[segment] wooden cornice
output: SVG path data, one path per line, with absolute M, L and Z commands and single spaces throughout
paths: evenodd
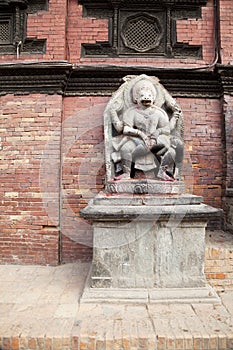
M 171 6 L 181 6 L 179 5 L 188 6 L 202 6 L 206 5 L 207 1 L 208 0 L 157 0 L 156 2 L 153 0 L 143 0 L 145 1 L 139 0 L 98 0 L 94 1 L 90 0 L 78 0 L 78 3 L 85 6 L 93 8 L 106 8 L 111 6 L 113 7 L 117 6 L 118 7 L 122 7 L 136 5 L 151 6 L 156 4 L 157 5 L 161 5 L 165 4 Z
M 233 95 L 233 64 L 226 65 L 222 65 L 218 64 L 216 67 L 216 71 L 217 71 L 220 77 L 221 82 L 224 93 L 225 94 Z
M 73 65 L 65 61 L 60 62 L 49 62 L 16 64 L 0 64 L 0 94 L 29 94 L 33 93 L 54 94 L 61 94 L 65 96 L 100 95 L 111 95 L 122 84 L 124 75 L 134 75 L 145 74 L 158 77 L 166 89 L 175 97 L 191 97 L 218 98 L 226 91 L 233 91 L 233 72 L 232 67 L 218 66 L 214 71 L 210 71 L 182 69 L 160 69 L 151 67 L 133 66 L 124 66 L 104 65 L 100 66 L 80 65 Z
M 56 94 L 63 94 L 67 81 L 69 75 L 72 68 L 72 65 L 68 63 L 56 62 L 48 62 L 44 63 L 30 63 L 12 64 L 0 65 L 0 95 L 11 93 L 9 94 L 28 94 L 33 93 Z

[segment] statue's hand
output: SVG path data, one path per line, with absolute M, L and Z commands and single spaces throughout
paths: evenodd
M 150 151 L 157 143 L 155 139 L 153 138 L 154 139 L 149 139 L 147 143 L 147 146 Z
M 149 151 L 156 143 L 156 141 L 153 137 L 153 139 L 148 137 L 146 134 L 141 131 L 138 133 L 138 137 L 139 135 L 140 137 L 144 142 L 146 146 L 148 149 Z
M 147 137 L 147 135 L 140 131 L 139 137 L 140 135 L 140 137 L 144 142 L 147 148 L 149 148 L 150 139 Z
M 145 144 L 148 138 L 146 134 L 140 130 L 137 130 L 137 134 L 144 142 Z
M 146 136 L 146 139 L 145 137 L 144 142 L 148 150 L 151 150 L 157 143 L 155 139 L 152 139 Z
M 175 129 L 175 128 L 177 124 L 177 122 L 180 117 L 180 113 L 177 111 L 175 112 L 174 112 L 171 119 L 170 120 L 169 125 L 170 123 L 170 128 L 171 130 Z
M 170 128 L 171 130 L 175 129 L 177 122 L 177 118 L 173 116 L 170 120 L 169 124 L 170 122 Z

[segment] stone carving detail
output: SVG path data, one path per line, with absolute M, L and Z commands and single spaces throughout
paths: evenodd
M 127 76 L 124 83 L 113 96 L 107 105 L 104 116 L 105 130 L 105 138 L 107 181 L 111 181 L 110 192 L 119 192 L 118 185 L 113 185 L 113 181 L 135 179 L 158 179 L 172 182 L 176 179 L 180 179 L 183 156 L 183 116 L 180 107 L 172 97 L 159 82 L 156 77 L 150 77 L 143 74 L 139 76 Z M 134 193 L 145 193 L 143 184 L 135 184 Z
M 162 181 L 157 181 L 148 179 L 140 180 L 132 180 L 130 181 L 126 180 L 114 181 L 108 181 L 106 184 L 106 191 L 109 193 L 116 193 L 120 194 L 120 193 L 143 194 L 177 194 L 175 195 L 184 193 L 184 186 L 183 182 L 177 181 L 178 182 Z

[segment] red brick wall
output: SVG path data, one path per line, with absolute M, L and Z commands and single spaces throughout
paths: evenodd
M 49 0 L 49 7 L 48 11 L 40 11 L 35 14 L 29 14 L 27 22 L 27 38 L 34 39 L 47 39 L 46 48 L 46 54 L 21 54 L 18 60 L 16 59 L 16 55 L 0 55 L 0 62 L 13 61 L 17 62 L 21 61 L 42 60 L 66 60 L 66 17 L 67 9 L 66 0 Z
M 203 60 L 185 59 L 147 58 L 108 58 L 106 63 L 106 58 L 81 58 L 81 43 L 94 43 L 97 41 L 108 41 L 108 21 L 104 19 L 86 18 L 82 17 L 82 6 L 78 4 L 77 0 L 69 0 L 67 5 L 67 0 L 49 0 L 49 11 L 40 11 L 35 14 L 29 14 L 27 24 L 27 38 L 47 39 L 46 49 L 46 53 L 42 54 L 21 54 L 18 60 L 16 59 L 16 55 L 0 55 L 0 62 L 12 61 L 50 60 L 67 60 L 73 63 L 82 64 L 92 63 L 99 64 L 109 64 L 150 65 L 159 67 L 182 66 L 197 66 L 211 63 L 214 58 L 214 22 L 213 18 L 214 8 L 213 0 L 209 0 L 206 6 L 202 7 L 202 19 L 197 19 L 177 20 L 177 38 L 179 42 L 189 43 L 191 45 L 203 45 Z M 224 63 L 229 62 L 232 58 L 232 31 L 233 25 L 231 19 L 231 5 L 229 0 L 221 0 L 221 28 L 222 52 Z
M 74 63 L 79 63 L 81 54 L 81 43 L 94 43 L 97 41 L 108 41 L 108 20 L 97 20 L 93 18 L 82 18 L 82 6 L 78 4 L 77 0 L 70 0 L 68 10 L 68 29 L 67 33 L 68 47 L 68 60 Z M 98 61 L 103 63 L 107 59 L 103 58 Z
M 92 247 L 92 229 L 90 224 L 79 217 L 79 210 L 87 205 L 88 201 L 103 188 L 104 168 L 103 121 L 103 111 L 106 105 L 108 98 L 90 97 L 67 97 L 64 102 L 65 118 L 63 122 L 63 139 L 62 143 L 63 165 L 62 177 L 63 191 L 62 222 L 62 253 L 63 261 L 67 261 L 79 259 L 86 259 L 91 257 Z
M 184 167 L 184 177 L 188 189 L 190 182 L 193 184 L 193 193 L 197 195 L 203 195 L 205 203 L 209 204 L 215 207 L 222 207 L 222 187 L 224 179 L 224 151 L 223 128 L 223 122 L 221 101 L 213 99 L 189 99 L 178 99 L 184 114 L 185 124 L 185 143 L 186 155 Z M 190 159 L 192 169 L 190 169 Z
M 59 175 L 60 153 L 60 134 L 62 96 L 38 95 L 28 96 L 17 96 L 7 95 L 1 98 L 1 110 L 0 114 L 1 126 L 0 191 L 0 262 L 20 263 L 57 264 L 58 258 L 59 212 Z
M 206 64 L 211 64 L 215 57 L 214 42 L 215 25 L 214 24 L 214 8 L 213 1 L 209 0 L 206 6 L 202 8 L 202 18 L 198 19 L 194 19 L 180 20 L 177 21 L 177 41 L 182 43 L 186 43 L 190 45 L 202 45 L 203 61 L 196 60 L 192 60 L 186 59 L 185 66 L 189 63 L 196 63 L 197 65 Z M 184 59 L 181 59 L 179 63 L 184 65 Z M 177 64 L 174 60 L 172 64 Z
M 168 67 L 172 66 L 176 67 L 185 65 L 188 66 L 197 66 L 212 63 L 215 55 L 214 48 L 214 28 L 213 13 L 214 9 L 213 0 L 209 0 L 207 6 L 202 8 L 202 19 L 180 20 L 177 21 L 177 38 L 179 42 L 183 42 L 192 45 L 203 45 L 203 59 L 181 59 L 151 58 L 83 58 L 81 56 L 81 43 L 94 43 L 97 41 L 108 41 L 108 25 L 107 20 L 103 19 L 87 18 L 82 18 L 82 6 L 77 4 L 77 0 L 70 0 L 69 4 L 68 20 L 68 42 L 69 50 L 68 58 L 72 63 L 83 64 L 116 64 L 123 65 L 127 64 L 132 65 L 149 65 L 159 67 Z
M 221 63 L 225 64 L 229 64 L 230 61 L 232 65 L 233 63 L 233 31 L 232 10 L 232 1 L 230 0 L 220 0 L 220 22 L 221 44 L 221 57 L 222 61 Z

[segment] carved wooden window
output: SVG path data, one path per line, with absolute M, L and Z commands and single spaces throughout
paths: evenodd
M 144 52 L 155 48 L 159 46 L 162 37 L 163 31 L 159 21 L 156 17 L 153 17 L 146 14 L 138 15 L 128 17 L 123 23 L 121 33 L 121 38 L 123 42 L 123 46 L 138 52 Z
M 0 18 L 0 45 L 9 45 L 13 43 L 12 23 L 13 21 L 12 14 L 2 13 L 1 17 Z
M 103 56 L 107 57 L 126 56 L 147 56 L 186 57 L 190 56 L 197 57 L 201 57 L 202 53 L 202 46 L 192 45 L 177 42 L 176 29 L 176 20 L 186 18 L 201 18 L 201 6 L 206 5 L 207 0 L 163 0 L 159 1 L 147 0 L 110 0 L 106 1 L 100 0 L 95 1 L 87 0 L 78 0 L 83 6 L 83 16 L 109 19 L 109 38 L 108 42 L 97 42 L 94 44 L 82 43 L 82 50 L 83 56 L 90 57 Z
M 46 40 L 41 40 L 26 38 L 26 33 L 27 13 L 34 13 L 39 10 L 46 10 L 48 4 L 47 0 L 30 0 L 30 2 L 23 0 L 0 0 L 0 54 L 19 54 L 20 52 L 33 53 L 41 53 L 45 51 L 45 46 Z
M 135 55 L 154 54 L 163 54 L 165 50 L 165 31 L 163 27 L 164 16 L 163 12 L 159 12 L 157 11 L 151 14 L 145 12 L 127 11 L 120 11 L 120 17 L 118 39 L 118 53 L 123 55 L 126 54 Z

